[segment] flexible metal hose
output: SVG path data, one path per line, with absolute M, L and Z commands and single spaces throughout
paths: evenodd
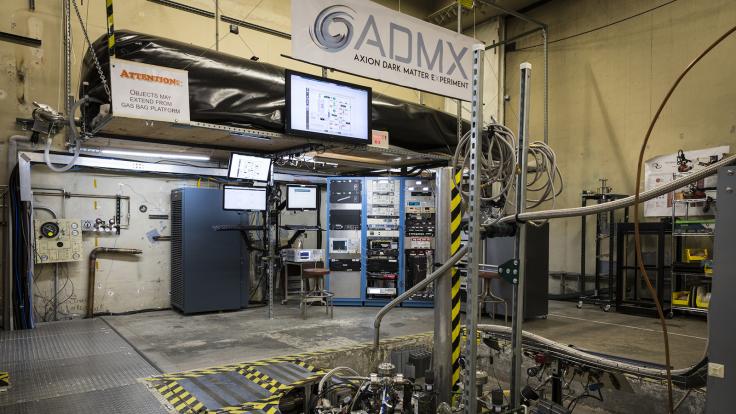
M 604 368 L 625 373 L 659 379 L 665 378 L 667 374 L 665 369 L 655 368 L 630 364 L 617 359 L 610 359 L 573 348 L 566 344 L 560 343 L 527 331 L 523 331 L 523 337 L 565 355 L 569 355 L 598 365 Z M 478 324 L 478 331 L 496 334 L 510 335 L 512 331 L 511 327 L 496 325 Z M 684 375 L 695 367 L 689 367 L 671 370 L 672 374 L 677 375 Z
M 570 208 L 529 212 L 522 213 L 518 215 L 518 221 L 541 220 L 559 218 L 576 217 L 596 214 L 632 206 L 635 204 L 635 196 L 627 197 L 601 204 L 597 204 L 584 207 L 576 207 Z M 645 191 L 640 193 L 639 202 L 644 202 L 668 193 L 709 176 L 715 174 L 719 168 L 736 163 L 736 154 L 723 158 L 722 160 L 686 176 L 684 176 L 659 187 Z M 503 217 L 499 222 L 506 223 L 517 221 L 516 214 Z
M 458 252 L 447 260 L 443 265 L 414 286 L 403 293 L 381 308 L 375 317 L 374 322 L 374 347 L 378 348 L 380 341 L 380 327 L 383 317 L 393 308 L 426 287 L 435 280 L 444 275 L 465 255 L 468 249 L 468 246 L 462 246 Z

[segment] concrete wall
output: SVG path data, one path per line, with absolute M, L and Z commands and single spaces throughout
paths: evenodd
M 706 47 L 736 22 L 736 2 L 729 0 L 690 0 L 671 3 L 661 0 L 556 0 L 544 4 L 527 14 L 549 25 L 549 142 L 557 152 L 565 182 L 565 191 L 558 203 L 559 207 L 579 206 L 581 190 L 596 188 L 600 177 L 607 177 L 615 192 L 632 194 L 635 189 L 636 167 L 639 149 L 649 123 L 665 93 L 685 66 Z M 672 153 L 681 148 L 686 150 L 728 144 L 736 149 L 736 86 L 733 75 L 736 62 L 736 37 L 732 36 L 700 63 L 682 83 L 661 116 L 647 149 L 645 159 L 658 155 Z M 506 92 L 511 98 L 505 107 L 505 123 L 516 130 L 518 126 L 519 64 L 527 60 L 532 66 L 531 138 L 541 140 L 543 129 L 543 55 L 540 34 L 516 43 L 516 51 L 506 51 Z M 579 272 L 580 219 L 555 220 L 551 226 L 551 270 Z M 593 29 L 642 12 L 659 5 L 663 7 L 606 28 L 557 42 L 555 40 Z M 533 27 L 511 17 L 507 22 L 507 39 Z M 593 257 L 588 257 L 588 273 L 593 271 Z

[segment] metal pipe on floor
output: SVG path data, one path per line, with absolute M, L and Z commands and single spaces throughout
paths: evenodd
M 138 249 L 101 247 L 97 247 L 90 252 L 89 259 L 89 269 L 88 288 L 87 309 L 86 318 L 93 318 L 94 314 L 94 288 L 96 276 L 96 265 L 98 254 L 129 254 L 133 255 L 138 254 L 142 254 L 142 250 Z
M 464 246 L 444 264 L 420 282 L 394 299 L 379 310 L 374 320 L 374 347 L 378 348 L 380 341 L 380 327 L 383 317 L 392 309 L 421 290 L 450 270 L 466 253 L 468 249 L 468 246 Z

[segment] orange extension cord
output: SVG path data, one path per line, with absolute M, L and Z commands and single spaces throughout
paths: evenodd
M 720 43 L 733 33 L 736 32 L 736 26 L 734 26 L 715 41 L 690 63 L 678 77 L 668 91 L 661 103 L 650 124 L 642 144 L 638 159 L 634 211 L 635 245 L 639 269 L 644 277 L 648 289 L 655 303 L 662 329 L 664 339 L 665 355 L 665 367 L 667 375 L 668 399 L 668 413 L 673 414 L 673 400 L 669 345 L 667 327 L 661 304 L 643 263 L 640 235 L 639 200 L 641 188 L 641 178 L 643 161 L 645 150 L 655 125 L 672 94 L 689 71 L 705 56 Z

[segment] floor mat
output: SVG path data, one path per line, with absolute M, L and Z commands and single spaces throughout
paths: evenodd
M 279 414 L 279 399 L 293 389 L 319 380 L 325 372 L 303 361 L 297 356 L 290 356 L 184 372 L 158 376 L 146 379 L 154 389 L 166 399 L 178 413 L 232 413 Z

